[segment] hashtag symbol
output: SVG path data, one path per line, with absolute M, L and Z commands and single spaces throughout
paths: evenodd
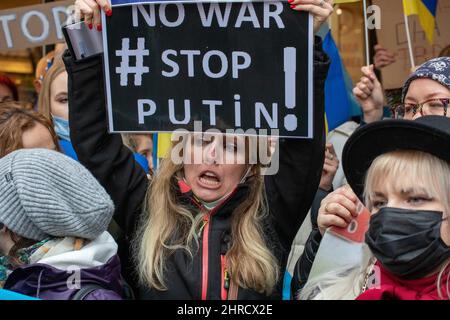
M 122 38 L 122 50 L 116 50 L 116 56 L 122 58 L 121 62 L 120 67 L 116 67 L 116 73 L 120 75 L 120 86 L 128 86 L 128 78 L 129 74 L 134 75 L 134 86 L 142 86 L 142 75 L 149 72 L 149 68 L 144 65 L 143 60 L 144 56 L 149 56 L 149 50 L 145 49 L 145 38 L 138 38 L 137 43 L 137 49 L 133 50 L 130 50 L 130 38 Z M 136 57 L 136 66 L 130 66 L 130 57 Z

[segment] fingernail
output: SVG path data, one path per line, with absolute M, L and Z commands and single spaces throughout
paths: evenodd
M 291 8 L 295 8 L 297 6 L 293 5 L 290 5 Z
M 88 24 L 89 29 L 92 29 L 93 28 L 93 24 L 91 23 Z
M 295 0 L 288 0 L 288 3 L 291 3 Z
M 102 31 L 102 26 L 103 25 L 99 24 L 97 25 L 97 29 L 99 32 Z
M 112 15 L 112 9 L 109 9 L 105 11 L 106 16 L 111 17 Z

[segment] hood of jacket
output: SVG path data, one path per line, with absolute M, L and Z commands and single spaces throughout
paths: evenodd
M 77 251 L 73 249 L 75 238 L 67 237 L 63 239 L 54 246 L 43 256 L 39 260 L 18 268 L 13 271 L 6 281 L 4 288 L 13 291 L 40 299 L 57 300 L 70 300 L 77 291 L 85 284 L 100 286 L 104 292 L 102 296 L 106 299 L 110 294 L 111 298 L 122 295 L 122 289 L 120 261 L 117 255 L 117 244 L 108 232 L 105 232 L 96 239 L 89 242 Z

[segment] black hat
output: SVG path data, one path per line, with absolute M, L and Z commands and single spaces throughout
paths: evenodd
M 450 163 L 450 118 L 435 115 L 421 117 L 414 121 L 408 120 L 384 120 L 365 125 L 353 133 L 344 146 L 342 160 L 344 173 L 348 182 L 356 194 L 361 198 L 363 193 L 365 176 L 374 159 L 380 155 L 397 150 L 413 150 L 422 151 L 433 155 L 449 163 Z

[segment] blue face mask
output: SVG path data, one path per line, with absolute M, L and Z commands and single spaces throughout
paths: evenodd
M 70 131 L 69 124 L 68 120 L 63 119 L 59 117 L 52 115 L 54 124 L 55 131 L 57 135 L 59 138 L 70 142 Z

